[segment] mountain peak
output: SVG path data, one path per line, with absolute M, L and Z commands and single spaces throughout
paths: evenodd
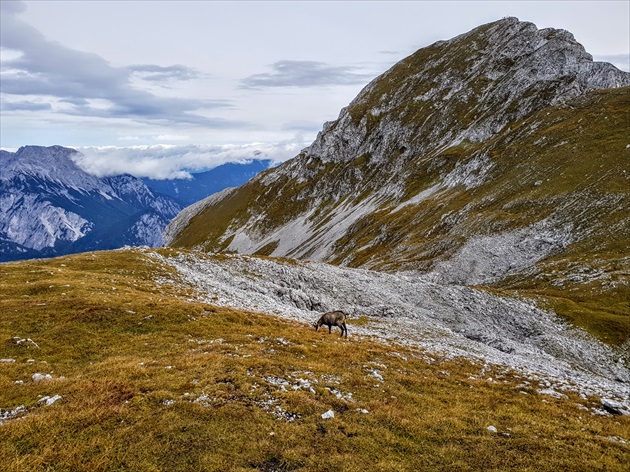
M 29 176 L 57 184 L 88 189 L 94 189 L 99 187 L 98 179 L 86 173 L 76 165 L 72 158 L 78 151 L 58 145 L 48 147 L 29 145 L 18 148 L 17 152 L 9 153 L 9 158 L 0 169 L 0 179 L 8 180 L 18 176 Z
M 19 153 L 34 152 L 44 152 L 61 153 L 72 154 L 78 152 L 71 148 L 66 147 L 59 145 L 44 146 L 38 145 L 26 145 L 19 148 L 17 152 Z
M 239 187 L 180 215 L 171 223 L 170 244 L 175 246 L 327 261 L 334 264 L 382 270 L 407 271 L 438 282 L 481 285 L 511 283 L 520 289 L 538 289 L 545 280 L 555 287 L 568 286 L 575 296 L 585 293 L 607 307 L 628 294 L 628 283 L 611 274 L 611 283 L 582 275 L 627 271 L 627 266 L 612 257 L 628 247 L 628 217 L 618 209 L 627 208 L 630 197 L 626 167 L 629 149 L 627 134 L 628 97 L 630 74 L 594 60 L 567 30 L 539 29 L 533 24 L 508 17 L 416 51 L 367 85 L 334 122 L 327 122 L 313 143 L 294 158 Z
M 90 249 L 106 249 L 127 244 L 140 244 L 161 245 L 161 231 L 168 222 L 181 208 L 178 203 L 168 197 L 154 194 L 141 180 L 130 175 L 101 178 L 85 173 L 73 160 L 78 151 L 60 146 L 24 146 L 14 153 L 4 152 L 0 154 L 4 164 L 0 168 L 0 261 L 26 257 L 42 257 Z
M 554 28 L 538 29 L 533 23 L 508 18 L 486 24 L 446 41 L 440 41 L 418 51 L 404 59 L 366 86 L 334 122 L 327 123 L 312 145 L 305 150 L 306 155 L 328 161 L 343 161 L 368 152 L 374 161 L 383 161 L 392 150 L 389 136 L 406 143 L 399 148 L 422 153 L 458 144 L 463 141 L 482 142 L 534 111 L 571 100 L 590 90 L 630 86 L 630 75 L 607 63 L 594 62 L 591 56 L 569 31 Z
M 15 154 L 15 158 L 23 162 L 27 161 L 38 164 L 42 167 L 46 166 L 52 162 L 56 162 L 60 163 L 69 160 L 71 156 L 78 152 L 74 149 L 65 147 L 58 145 L 49 146 L 27 145 L 19 148 Z

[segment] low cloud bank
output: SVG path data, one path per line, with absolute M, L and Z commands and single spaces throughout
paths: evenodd
M 208 170 L 229 162 L 240 162 L 245 163 L 254 159 L 269 159 L 277 163 L 283 162 L 297 155 L 302 148 L 306 147 L 306 143 L 293 141 L 277 143 L 261 143 L 213 145 L 161 145 L 118 147 L 113 146 L 97 147 L 78 147 L 79 154 L 75 155 L 74 160 L 86 172 L 101 177 L 128 173 L 137 177 L 146 177 L 154 179 L 183 179 L 190 178 L 192 173 Z

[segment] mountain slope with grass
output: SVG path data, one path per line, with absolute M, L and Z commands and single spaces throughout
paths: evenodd
M 238 188 L 218 194 L 181 213 L 166 230 L 165 242 L 175 247 L 299 258 L 394 272 L 404 271 L 435 282 L 481 286 L 531 297 L 609 343 L 620 345 L 630 340 L 630 256 L 627 249 L 630 245 L 630 143 L 628 136 L 630 97 L 630 74 L 594 60 L 567 30 L 537 29 L 535 25 L 509 18 L 478 27 L 467 34 L 420 49 L 369 84 L 334 122 L 326 123 L 314 143 L 293 159 Z
M 559 384 L 556 379 L 483 360 L 424 348 L 417 344 L 382 336 L 391 320 L 376 312 L 351 318 L 348 340 L 314 329 L 291 315 L 299 305 L 298 287 L 308 272 L 347 280 L 344 291 L 352 288 L 351 271 L 360 281 L 389 275 L 349 270 L 323 264 L 270 259 L 215 256 L 172 250 L 128 249 L 74 255 L 51 259 L 0 264 L 0 456 L 0 469 L 8 471 L 63 470 L 263 470 L 541 470 L 623 470 L 630 459 L 630 416 L 610 414 L 620 404 L 604 386 Z M 283 293 L 268 293 L 277 299 L 276 314 L 284 313 L 285 319 L 225 305 L 238 303 L 240 290 L 253 290 L 263 268 L 285 275 L 268 282 L 292 284 Z M 439 300 L 439 287 L 433 286 L 433 301 Z
M 0 469 L 9 471 L 78 470 L 186 471 L 457 470 L 502 471 L 625 471 L 630 460 L 630 385 L 628 281 L 628 220 L 627 117 L 630 74 L 592 60 L 570 34 L 506 18 L 420 50 L 374 81 L 297 157 L 239 187 L 224 190 L 183 210 L 163 234 L 170 247 L 122 249 L 0 264 Z M 341 309 L 348 313 L 348 339 L 312 326 L 322 312 Z

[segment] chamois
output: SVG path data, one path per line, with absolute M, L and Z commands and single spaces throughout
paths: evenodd
M 332 326 L 340 327 L 341 331 L 340 337 L 343 337 L 345 331 L 345 336 L 347 339 L 346 314 L 341 311 L 333 311 L 325 313 L 321 316 L 317 322 L 313 323 L 313 325 L 317 331 L 319 327 L 323 325 L 327 325 L 330 333 Z

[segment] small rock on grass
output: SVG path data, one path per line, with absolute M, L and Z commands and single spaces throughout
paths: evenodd
M 32 380 L 35 382 L 43 381 L 52 380 L 52 376 L 49 374 L 35 373 L 34 375 L 33 373 Z
M 626 410 L 621 403 L 615 401 L 610 399 L 602 398 L 601 403 L 604 409 L 609 413 L 613 415 L 630 415 L 630 411 Z
M 38 403 L 42 403 L 46 405 L 47 406 L 51 405 L 62 398 L 62 396 L 60 395 L 54 395 L 53 397 L 47 396 L 45 396 L 38 400 Z
M 334 418 L 334 411 L 330 410 L 328 410 L 328 411 L 321 415 L 322 419 L 327 419 Z

